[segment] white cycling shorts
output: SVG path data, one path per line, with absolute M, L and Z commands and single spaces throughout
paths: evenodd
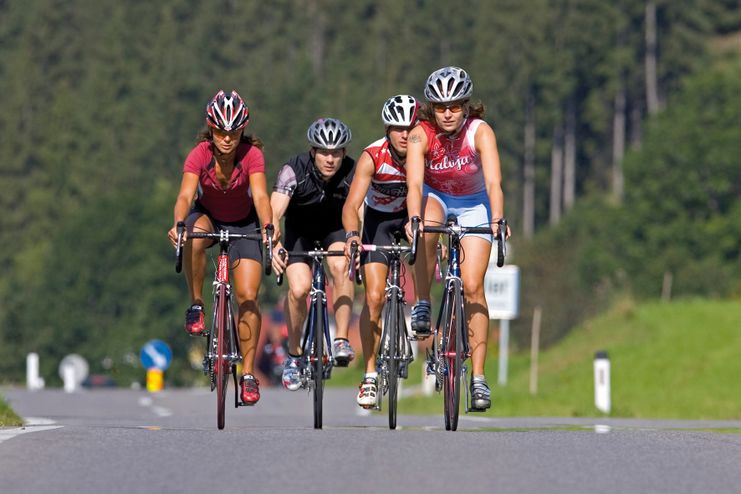
M 423 196 L 427 198 L 433 198 L 442 206 L 444 213 L 444 219 L 451 215 L 456 216 L 459 225 L 466 227 L 471 227 L 490 226 L 491 216 L 491 211 L 488 197 L 485 190 L 475 194 L 460 196 L 456 196 L 445 194 L 432 188 L 425 184 L 423 188 Z M 489 234 L 466 234 L 466 236 L 473 236 L 482 238 L 491 243 L 493 240 L 493 236 Z

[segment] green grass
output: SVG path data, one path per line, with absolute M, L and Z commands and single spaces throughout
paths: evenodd
M 22 421 L 2 398 L 0 396 L 0 427 L 18 426 L 22 425 Z
M 611 365 L 612 417 L 687 419 L 741 419 L 741 301 L 682 300 L 669 303 L 652 303 L 636 305 L 629 301 L 620 302 L 609 312 L 582 325 L 557 345 L 540 354 L 538 394 L 534 396 L 529 393 L 530 351 L 510 356 L 508 386 L 497 386 L 497 364 L 495 342 L 491 342 L 486 371 L 493 388 L 493 408 L 484 416 L 603 416 L 594 406 L 593 361 L 595 351 L 604 350 L 609 353 Z M 400 402 L 399 413 L 442 413 L 442 396 L 436 393 L 431 397 L 411 397 Z M 412 378 L 421 375 L 421 367 L 410 371 Z M 359 378 L 352 378 L 356 386 Z

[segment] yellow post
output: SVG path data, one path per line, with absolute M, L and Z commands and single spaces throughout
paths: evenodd
M 163 376 L 164 372 L 160 369 L 155 368 L 151 368 L 147 370 L 146 381 L 146 385 L 147 391 L 152 392 L 158 392 L 163 389 L 164 381 Z

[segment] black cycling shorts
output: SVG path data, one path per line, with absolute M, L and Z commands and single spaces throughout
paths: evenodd
M 260 232 L 259 222 L 254 207 L 245 219 L 234 222 L 222 222 L 215 219 L 197 200 L 186 219 L 187 232 L 191 232 L 195 223 L 201 216 L 206 215 L 212 223 L 215 233 L 222 229 L 227 230 L 233 233 L 250 234 Z M 258 262 L 262 262 L 262 242 L 257 240 L 245 239 L 239 239 L 229 243 L 229 259 L 233 263 L 240 259 L 252 259 Z M 215 240 L 209 247 L 217 244 L 219 242 Z
M 328 227 L 321 225 L 321 218 L 317 218 L 316 221 L 309 224 L 301 224 L 294 219 L 286 218 L 283 245 L 286 250 L 290 252 L 295 251 L 309 251 L 315 249 L 315 243 L 319 242 L 321 248 L 327 250 L 331 244 L 338 242 L 345 243 L 345 232 L 341 226 L 339 229 L 332 225 Z M 312 261 L 310 257 L 297 258 L 296 256 L 288 259 L 288 264 L 300 262 L 311 265 Z
M 394 238 L 394 233 L 398 232 L 402 240 L 406 241 L 405 226 L 408 220 L 406 209 L 395 213 L 382 212 L 366 206 L 362 236 L 362 244 L 391 245 Z M 379 252 L 362 252 L 360 259 L 361 265 L 376 262 L 382 263 L 388 266 L 389 262 L 386 254 Z

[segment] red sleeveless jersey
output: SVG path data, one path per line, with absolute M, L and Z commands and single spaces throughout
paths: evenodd
M 434 125 L 426 121 L 420 123 L 428 138 L 428 151 L 425 157 L 425 172 L 424 181 L 426 185 L 442 193 L 455 196 L 462 196 L 475 194 L 485 190 L 485 185 L 480 156 L 475 148 L 475 132 L 483 121 L 477 118 L 471 118 L 466 120 L 461 129 L 453 138 L 449 137 Z
M 364 202 L 370 207 L 380 212 L 398 212 L 406 209 L 406 199 L 407 191 L 405 167 L 395 162 L 391 154 L 388 139 L 384 137 L 367 146 L 364 151 L 368 153 L 374 162 L 375 170 Z

